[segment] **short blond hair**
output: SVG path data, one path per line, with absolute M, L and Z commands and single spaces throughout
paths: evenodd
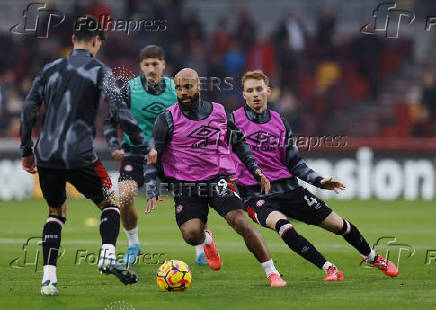
M 262 80 L 265 82 L 266 86 L 269 86 L 269 80 L 268 76 L 264 74 L 262 70 L 258 69 L 257 70 L 249 71 L 244 74 L 241 80 L 243 91 L 244 89 L 244 85 L 246 80 L 249 79 Z

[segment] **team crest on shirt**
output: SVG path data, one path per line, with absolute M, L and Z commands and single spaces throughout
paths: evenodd
M 219 133 L 220 129 L 213 127 L 203 125 L 193 130 L 187 137 L 198 139 L 198 141 L 192 144 L 191 147 L 194 148 L 207 148 L 211 146 L 216 146 L 218 142 L 218 138 L 210 139 L 213 137 L 218 133 Z
M 153 102 L 141 110 L 157 115 L 161 113 L 161 112 L 165 110 L 166 107 L 164 103 L 158 102 Z
M 182 212 L 183 208 L 183 205 L 180 205 L 180 204 L 176 206 L 176 210 L 175 211 L 177 214 Z
M 279 144 L 281 137 L 277 137 L 277 136 L 271 133 L 267 132 L 263 130 L 259 130 L 246 137 L 249 142 L 250 146 L 253 150 L 260 151 L 274 151 Z
M 261 199 L 263 200 L 259 200 L 256 202 L 256 206 L 258 207 L 261 207 L 263 204 L 264 206 L 265 200 Z
M 124 170 L 127 172 L 132 172 L 133 170 L 133 166 L 129 164 L 128 164 L 124 166 Z

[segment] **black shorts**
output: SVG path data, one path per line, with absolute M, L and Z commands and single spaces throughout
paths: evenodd
M 127 180 L 134 180 L 138 185 L 138 189 L 144 185 L 144 171 L 145 157 L 142 155 L 133 155 L 131 156 L 127 156 L 122 159 L 120 163 L 120 168 L 119 173 L 120 173 L 118 181 L 119 182 Z
M 319 225 L 332 211 L 326 204 L 325 202 L 318 198 L 306 189 L 302 187 L 296 189 L 285 193 L 281 195 L 274 196 L 266 199 L 258 198 L 250 200 L 246 205 L 246 211 L 253 221 L 267 227 L 266 220 L 269 214 L 273 211 L 279 211 L 288 217 L 296 219 L 310 225 Z
M 216 210 L 220 216 L 224 217 L 228 212 L 239 209 L 244 210 L 244 206 L 233 185 L 229 179 L 225 178 L 220 178 L 213 181 L 194 183 L 190 183 L 191 185 L 182 185 L 187 183 L 178 183 L 174 184 L 174 190 L 175 212 L 176 220 L 179 227 L 185 222 L 194 218 L 198 218 L 204 223 L 206 223 L 209 211 L 209 206 Z
M 94 164 L 80 168 L 74 169 L 63 169 L 49 168 L 38 166 L 37 170 L 38 170 L 40 185 L 43 195 L 49 206 L 49 207 L 58 208 L 62 206 L 66 199 L 66 189 L 65 191 L 66 182 L 70 183 L 87 198 L 92 200 L 97 204 L 106 199 L 112 194 L 112 183 L 110 178 L 100 160 L 97 160 Z

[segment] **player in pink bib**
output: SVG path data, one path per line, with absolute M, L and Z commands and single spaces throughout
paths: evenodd
M 343 184 L 330 178 L 324 178 L 308 167 L 304 161 L 299 155 L 288 122 L 277 113 L 267 108 L 267 98 L 271 91 L 268 85 L 269 79 L 260 69 L 246 73 L 242 79 L 243 93 L 246 104 L 231 114 L 231 118 L 242 132 L 251 148 L 256 161 L 264 173 L 271 182 L 271 189 L 268 194 L 263 194 L 237 156 L 233 156 L 236 167 L 239 192 L 245 203 L 246 209 L 250 217 L 257 223 L 276 230 L 285 243 L 294 251 L 326 272 L 325 281 L 342 280 L 343 276 L 342 272 L 324 258 L 303 236 L 299 235 L 289 221 L 288 217 L 297 219 L 311 225 L 316 225 L 343 237 L 346 241 L 361 253 L 362 259 L 381 270 L 387 275 L 393 277 L 397 276 L 398 270 L 396 266 L 372 249 L 356 227 L 348 221 L 340 217 L 327 206 L 325 202 L 318 198 L 306 189 L 298 185 L 297 178 L 324 189 L 338 191 L 346 188 Z
M 212 233 L 205 227 L 210 206 L 218 212 L 236 232 L 242 236 L 248 248 L 261 264 L 272 286 L 285 286 L 286 282 L 282 280 L 274 265 L 262 236 L 254 226 L 250 224 L 244 212 L 244 206 L 229 177 L 236 173 L 231 152 L 231 147 L 249 173 L 267 194 L 269 189 L 269 182 L 257 165 L 250 150 L 243 137 L 233 123 L 229 122 L 224 107 L 217 103 L 212 103 L 200 100 L 200 84 L 198 76 L 194 70 L 187 68 L 180 71 L 174 78 L 178 102 L 159 115 L 155 124 L 153 135 L 164 180 L 174 187 L 175 214 L 177 223 L 184 239 L 188 244 L 195 245 L 203 244 L 207 260 L 211 269 L 218 271 L 221 267 L 221 259 L 217 251 Z M 148 193 L 149 198 L 146 212 L 152 211 L 155 207 L 157 193 Z M 154 177 L 149 173 L 145 180 L 154 184 Z

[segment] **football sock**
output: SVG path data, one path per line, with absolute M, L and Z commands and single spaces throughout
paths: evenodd
M 44 265 L 43 268 L 43 276 L 42 283 L 47 282 L 45 281 L 49 280 L 54 283 L 57 283 L 56 266 L 50 265 Z
M 204 253 L 203 244 L 199 244 L 201 245 L 196 245 L 195 247 L 196 257 L 197 257 L 203 253 Z
M 269 259 L 271 260 L 261 263 L 261 265 L 265 272 L 267 277 L 268 277 L 272 274 L 276 274 L 281 275 L 275 267 L 272 259 Z
M 102 244 L 111 244 L 115 246 L 117 238 L 119 233 L 120 225 L 120 212 L 118 207 L 110 205 L 102 209 L 101 219 L 100 224 L 100 232 L 102 240 Z
M 213 240 L 210 234 L 206 231 L 204 231 L 205 237 L 204 243 L 202 244 L 207 245 L 211 244 Z
M 43 281 L 50 280 L 57 283 L 56 271 L 56 267 L 59 249 L 61 241 L 61 231 L 66 219 L 63 217 L 49 216 L 44 226 L 43 231 L 43 240 L 42 244 L 43 250 L 43 264 L 44 266 Z
M 129 246 L 135 245 L 139 245 L 138 232 L 138 227 L 135 227 L 135 228 L 128 230 L 124 229 L 125 232 L 127 236 L 129 244 Z
M 302 236 L 298 234 L 288 220 L 284 219 L 280 219 L 276 224 L 276 230 L 285 243 L 289 246 L 289 248 L 295 252 L 321 269 L 326 262 L 326 260 L 322 254 L 318 252 L 314 246 L 306 239 Z
M 365 257 L 370 255 L 371 253 L 371 249 L 369 245 L 360 232 L 354 225 L 349 222 L 345 220 L 343 220 L 343 227 L 340 231 L 335 234 L 340 235 L 342 235 L 345 240 L 351 245 L 358 250 L 361 254 L 365 256 Z
M 60 246 L 61 240 L 61 231 L 63 226 L 65 222 L 65 218 L 61 217 L 53 216 L 49 216 L 44 226 L 43 231 L 43 243 L 42 241 L 43 253 L 44 265 L 51 265 L 56 266 L 57 259 L 58 255 L 58 251 Z
M 377 253 L 374 249 L 371 249 L 371 251 L 369 255 L 367 256 L 365 256 L 365 260 L 370 262 L 374 262 L 377 258 L 378 254 Z
M 112 244 L 102 244 L 102 245 L 99 258 L 99 262 L 98 266 L 100 267 L 104 264 L 109 264 L 116 260 L 115 250 L 115 246 Z
M 334 266 L 331 262 L 327 261 L 326 261 L 322 267 L 322 269 L 326 271 L 332 266 Z

